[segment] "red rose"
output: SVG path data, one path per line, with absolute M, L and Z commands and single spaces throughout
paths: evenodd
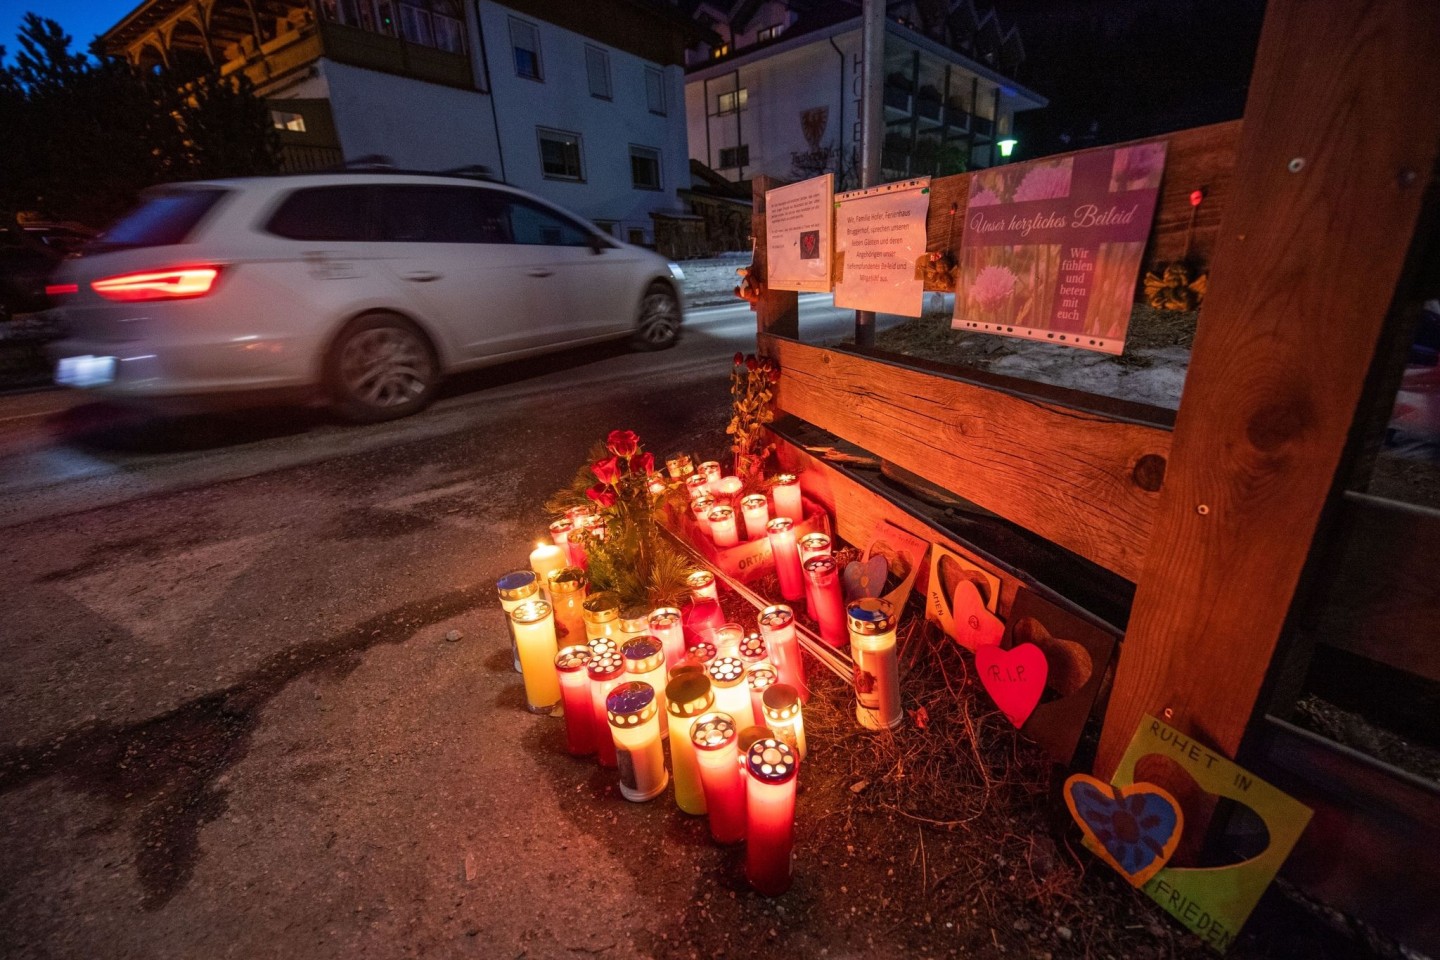
M 734 357 L 733 362 L 734 365 L 738 366 L 743 364 L 745 359 L 743 353 L 737 352 Z M 736 287 L 736 295 L 739 296 L 740 287 Z
M 771 384 L 777 384 L 780 380 L 780 370 L 777 366 L 771 368 L 769 372 L 769 379 Z
M 639 438 L 633 431 L 626 430 L 624 431 L 616 430 L 610 432 L 607 438 L 607 448 L 618 457 L 629 458 L 638 450 Z
M 653 454 L 649 452 L 645 452 L 632 460 L 630 466 L 631 472 L 647 476 L 652 472 L 654 465 L 654 458 Z
M 745 365 L 747 370 L 754 372 L 758 366 L 758 362 L 754 355 L 750 355 L 745 358 Z
M 602 484 L 612 486 L 619 480 L 620 472 L 618 457 L 613 456 L 592 465 L 592 471 Z
M 617 497 L 615 493 L 607 488 L 598 484 L 591 487 L 586 490 L 586 496 L 597 504 L 602 507 L 608 507 L 613 505 L 617 502 Z

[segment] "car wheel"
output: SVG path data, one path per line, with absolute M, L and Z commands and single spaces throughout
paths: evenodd
M 663 284 L 657 283 L 650 286 L 642 300 L 636 329 L 632 340 L 639 349 L 658 350 L 673 346 L 677 340 L 681 321 L 680 303 L 672 290 Z
M 372 423 L 401 418 L 421 410 L 433 400 L 439 385 L 439 368 L 434 349 L 425 334 L 410 321 L 395 315 L 371 315 L 351 322 L 337 339 L 328 358 L 327 383 L 333 407 L 340 416 L 355 422 Z

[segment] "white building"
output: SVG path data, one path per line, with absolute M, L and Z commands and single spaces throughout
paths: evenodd
M 218 63 L 225 74 L 243 71 L 269 103 L 290 170 L 317 169 L 380 154 L 404 169 L 441 170 L 483 165 L 506 181 L 562 204 L 630 242 L 655 243 L 654 216 L 681 212 L 677 192 L 690 182 L 683 103 L 683 49 L 703 32 L 665 3 L 646 0 L 589 0 L 583 5 L 554 0 L 349 0 L 147 0 L 103 36 L 104 47 L 142 67 L 191 61 Z
M 861 0 L 802 3 L 783 0 L 739 0 L 728 9 L 718 0 L 691 0 L 696 22 L 718 34 L 719 43 L 698 45 L 687 51 L 686 101 L 690 156 L 734 181 L 764 174 L 788 180 L 832 171 L 844 187 L 855 186 L 860 144 L 861 52 Z M 993 165 L 1002 158 L 999 142 L 1010 137 L 1015 112 L 1046 106 L 1047 100 L 1010 79 L 1024 60 L 1023 46 L 1014 27 L 1002 31 L 993 11 L 978 16 L 970 0 L 905 1 L 888 3 L 884 56 L 884 116 L 886 128 L 882 165 L 885 180 L 928 174 L 941 175 Z

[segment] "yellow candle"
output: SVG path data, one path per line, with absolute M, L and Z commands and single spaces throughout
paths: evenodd
M 714 701 L 708 678 L 702 675 L 683 675 L 668 684 L 666 688 L 671 757 L 674 777 L 676 804 L 684 812 L 694 815 L 706 814 L 706 799 L 691 733 L 696 719 L 709 711 Z
M 612 592 L 591 593 L 582 603 L 582 615 L 585 625 L 587 639 L 606 638 L 617 639 L 619 635 L 619 617 L 620 599 L 618 595 Z
M 540 600 L 522 602 L 511 614 L 521 661 L 523 679 L 529 711 L 541 714 L 552 714 L 562 698 L 554 659 L 558 652 L 553 614 L 550 604 Z
M 668 784 L 669 776 L 665 766 L 660 734 L 659 717 L 653 688 L 644 682 L 633 681 L 620 684 L 611 691 L 606 700 L 608 718 L 615 747 L 620 775 L 620 791 L 627 800 L 638 802 L 650 800 L 662 793 Z
M 710 662 L 707 667 L 707 674 L 710 679 L 714 696 L 714 710 L 742 720 L 753 713 L 749 690 L 745 677 L 744 663 L 735 657 L 720 657 Z
M 856 673 L 856 717 L 861 726 L 871 730 L 894 729 L 903 721 L 896 641 L 896 620 L 891 603 L 879 598 L 861 598 L 848 607 L 848 624 L 852 657 Z
M 563 548 L 553 543 L 547 543 L 539 542 L 530 554 L 529 558 L 530 566 L 535 573 L 542 587 L 548 587 L 548 578 L 553 573 L 557 573 L 568 565 L 569 561 L 568 548 Z
M 587 639 L 583 615 L 583 603 L 587 594 L 588 580 L 584 571 L 577 567 L 567 567 L 551 575 L 549 583 L 550 593 L 559 636 L 563 645 L 578 644 Z
M 502 575 L 497 582 L 497 590 L 505 617 L 507 631 L 511 639 L 513 667 L 518 674 L 522 671 L 514 634 L 514 628 L 510 616 L 511 612 L 522 602 L 533 599 L 540 599 L 540 583 L 532 570 L 518 570 Z

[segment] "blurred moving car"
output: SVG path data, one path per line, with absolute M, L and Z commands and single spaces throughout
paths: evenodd
M 342 416 L 367 423 L 417 412 L 432 400 L 445 374 L 583 344 L 627 337 L 643 349 L 660 349 L 674 344 L 682 323 L 681 268 L 652 252 L 616 241 L 588 222 L 519 189 L 466 176 L 369 170 L 178 184 L 155 189 L 73 260 L 64 262 L 47 288 L 71 334 L 53 347 L 57 382 L 117 399 L 184 407 L 198 397 L 224 400 L 263 392 L 321 391 Z

